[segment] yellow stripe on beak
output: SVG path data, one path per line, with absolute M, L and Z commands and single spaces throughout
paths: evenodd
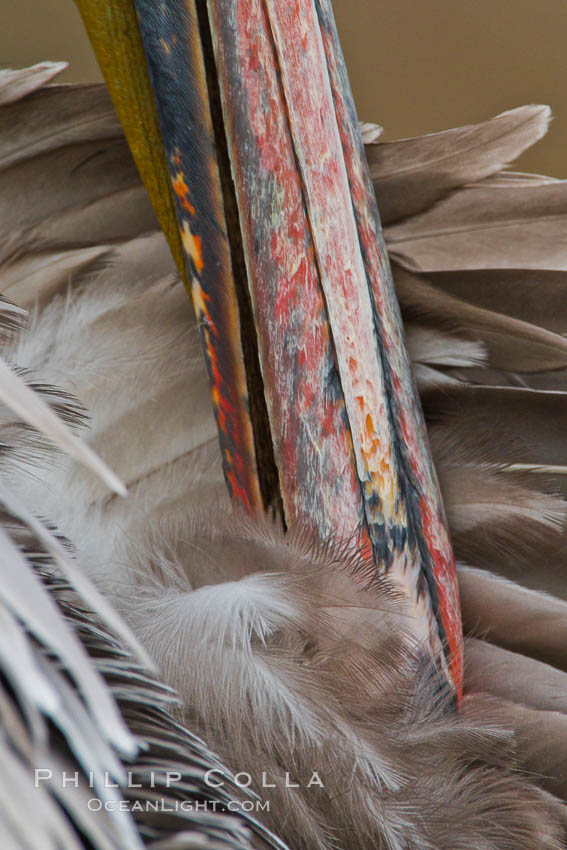
M 181 275 L 188 289 L 190 288 L 184 261 L 183 248 L 179 234 L 172 191 L 158 118 L 156 105 L 134 7 L 130 0 L 75 0 L 82 18 L 131 150 L 157 216 Z

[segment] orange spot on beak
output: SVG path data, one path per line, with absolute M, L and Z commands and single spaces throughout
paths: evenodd
M 204 263 L 202 253 L 202 242 L 199 236 L 193 234 L 187 221 L 183 221 L 183 226 L 180 230 L 180 233 L 184 248 L 187 254 L 193 262 L 196 272 L 200 275 L 204 267 Z

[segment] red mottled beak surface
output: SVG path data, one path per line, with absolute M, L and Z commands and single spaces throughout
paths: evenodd
M 93 0 L 78 2 L 96 48 L 104 41 L 102 63 L 132 147 L 148 186 L 161 161 L 168 167 L 172 195 L 149 191 L 172 245 L 183 245 L 184 269 L 200 324 L 228 487 L 235 502 L 250 512 L 279 511 L 287 524 L 301 522 L 323 537 L 353 538 L 377 574 L 389 576 L 412 604 L 412 628 L 460 696 L 462 684 L 462 638 L 455 566 L 419 403 L 411 378 L 396 299 L 354 107 L 329 0 L 171 0 L 167 3 L 134 0 L 139 31 L 134 32 L 131 0 L 109 3 L 104 21 Z M 149 75 L 142 76 L 137 100 L 157 112 L 163 148 L 149 156 L 127 97 L 128 76 L 141 55 L 142 45 Z M 131 64 L 121 69 L 108 45 L 109 20 L 121 37 L 116 22 L 127 21 Z M 175 215 L 175 231 L 168 232 L 167 220 Z M 123 51 L 117 35 L 113 52 Z

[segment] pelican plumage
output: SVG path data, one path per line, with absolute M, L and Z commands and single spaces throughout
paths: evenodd
M 376 124 L 360 127 L 401 309 L 412 371 L 421 399 L 457 562 L 460 605 L 451 589 L 452 559 L 425 440 L 415 436 L 413 397 L 402 348 L 384 343 L 365 393 L 388 374 L 389 414 L 369 425 L 364 396 L 355 455 L 380 459 L 393 444 L 397 477 L 377 473 L 360 496 L 370 532 L 362 536 L 354 513 L 331 452 L 318 467 L 298 462 L 307 440 L 315 457 L 347 446 L 333 395 L 327 428 L 309 416 L 293 429 L 319 387 L 305 355 L 306 382 L 286 360 L 287 396 L 279 392 L 270 347 L 280 341 L 283 359 L 299 314 L 282 307 L 280 273 L 297 238 L 306 257 L 310 249 L 290 206 L 254 206 L 257 170 L 266 193 L 283 168 L 257 122 L 243 128 L 234 61 L 252 71 L 248 96 L 258 81 L 258 27 L 245 18 L 222 19 L 223 3 L 209 3 L 213 55 L 206 43 L 202 68 L 218 72 L 227 148 L 202 146 L 195 128 L 201 99 L 176 131 L 166 97 L 212 97 L 211 85 L 176 91 L 188 69 L 173 74 L 177 34 L 160 4 L 136 2 L 142 49 L 147 48 L 157 106 L 152 131 L 164 134 L 154 160 L 135 147 L 148 113 L 133 124 L 128 87 L 145 66 L 128 63 L 124 80 L 116 69 L 129 55 L 103 40 L 127 141 L 104 86 L 53 85 L 60 64 L 0 72 L 0 257 L 2 350 L 2 643 L 0 836 L 9 848 L 368 848 L 562 848 L 565 844 L 565 658 L 567 607 L 561 570 L 564 544 L 564 368 L 565 183 L 507 170 L 507 165 L 546 132 L 548 107 L 523 106 L 475 126 L 384 144 Z M 310 116 L 294 78 L 299 61 L 283 29 L 285 6 L 270 0 L 265 8 L 277 52 L 316 260 L 313 273 L 325 277 L 323 239 L 337 232 L 333 216 L 323 221 L 304 129 Z M 372 298 L 387 341 L 395 337 L 384 247 L 375 224 L 376 249 L 368 240 L 362 206 L 354 206 L 351 261 L 380 279 Z M 227 253 L 220 215 L 231 225 L 240 210 L 240 248 L 248 271 L 253 312 L 236 287 L 224 336 L 215 338 L 218 280 L 239 269 L 234 238 Z M 340 352 L 343 313 L 330 273 L 324 295 L 350 425 L 361 375 Z M 355 155 L 346 143 L 356 131 L 336 86 L 332 91 L 348 186 L 358 205 L 366 203 Z M 321 51 L 332 34 L 327 3 L 305 3 L 300 9 L 325 25 L 313 44 Z M 266 406 L 255 400 L 247 344 L 255 331 Z M 433 564 L 425 590 L 399 580 L 430 558 Z M 272 312 L 260 314 L 271 253 L 276 258 Z M 410 507 L 426 494 L 419 529 L 437 529 L 419 544 Z M 235 200 L 227 199 L 226 178 L 206 167 L 230 159 Z M 463 695 L 459 632 L 446 629 L 458 614 L 465 625 Z M 343 82 L 332 43 L 322 71 Z M 104 24 L 96 4 L 84 3 L 86 24 Z M 246 159 L 256 132 L 267 162 Z M 260 436 L 267 418 L 273 458 L 266 458 Z M 238 426 L 247 438 L 227 440 L 233 408 Z M 150 190 L 153 208 L 131 156 L 129 142 Z M 220 379 L 235 407 L 219 404 Z M 188 150 L 165 132 L 188 134 Z M 210 269 L 206 251 L 217 242 L 217 261 Z M 272 319 L 279 305 L 285 325 L 277 332 Z M 196 320 L 181 280 L 192 289 Z M 299 327 L 304 345 L 315 325 Z M 325 404 L 339 385 L 327 380 Z M 286 306 L 305 292 L 284 292 Z M 240 54 L 228 50 L 236 31 Z M 203 174 L 212 180 L 196 198 Z M 203 32 L 203 5 L 194 21 Z

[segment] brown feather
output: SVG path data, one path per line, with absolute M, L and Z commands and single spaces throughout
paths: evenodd
M 56 76 L 68 67 L 66 62 L 41 62 L 26 68 L 13 70 L 4 68 L 0 73 L 0 106 L 5 106 L 18 101 L 22 99 L 51 81 Z
M 88 248 L 69 250 L 54 250 L 35 253 L 27 253 L 4 266 L 2 273 L 3 290 L 25 307 L 30 308 L 36 304 L 43 307 L 65 286 L 77 278 L 95 262 L 108 254 L 108 246 L 96 245 Z
M 565 504 L 557 496 L 539 492 L 533 487 L 529 489 L 518 484 L 512 476 L 481 467 L 447 466 L 441 463 L 437 468 L 445 501 L 457 557 L 478 565 L 513 562 L 533 562 L 534 551 L 541 555 L 559 545 L 567 512 Z
M 547 106 L 524 106 L 504 113 L 485 122 L 416 138 L 369 146 L 366 151 L 382 220 L 386 224 L 422 211 L 464 184 L 477 181 L 497 172 L 545 134 L 549 122 L 550 112 Z
M 533 372 L 567 368 L 567 339 L 530 322 L 518 320 L 494 311 L 478 307 L 437 288 L 427 281 L 395 265 L 394 272 L 397 294 L 400 300 L 404 318 L 412 324 L 411 320 L 427 320 L 439 335 L 443 328 L 453 328 L 456 335 L 461 331 L 465 331 L 471 339 L 481 341 L 486 350 L 488 364 L 496 369 L 518 372 Z M 411 359 L 421 360 L 419 355 Z
M 567 392 L 548 392 L 512 387 L 501 387 L 456 385 L 449 390 L 429 392 L 423 399 L 426 412 L 434 422 L 444 418 L 467 433 L 476 428 L 481 435 L 486 428 L 494 433 L 496 441 L 507 441 L 516 447 L 517 456 L 522 462 L 544 466 L 548 464 L 567 464 L 567 444 L 565 440 L 567 425 Z
M 514 583 L 485 571 L 471 568 L 460 568 L 459 581 L 464 626 L 466 631 L 485 635 L 488 640 L 504 648 L 535 659 L 562 670 L 567 670 L 567 657 L 565 651 L 567 639 L 567 603 L 549 595 L 521 587 Z
M 550 184 L 522 187 L 484 187 L 482 183 L 459 190 L 427 211 L 386 228 L 385 235 L 391 254 L 410 269 L 428 271 L 447 271 L 463 269 L 518 268 L 567 270 L 567 183 L 562 180 Z
M 498 701 L 498 711 L 503 721 L 514 728 L 518 743 L 519 765 L 522 769 L 538 779 L 540 785 L 551 793 L 562 799 L 567 798 L 567 715 L 560 712 L 534 710 L 515 703 Z
M 25 161 L 0 173 L 0 234 L 4 243 L 10 245 L 13 233 L 31 232 L 44 222 L 49 223 L 69 210 L 76 211 L 87 205 L 91 206 L 113 194 L 139 186 L 139 178 L 127 146 L 122 139 L 105 142 L 89 142 L 55 150 Z M 29 187 L 25 197 L 21 191 L 22 186 Z
M 535 789 L 531 799 L 520 776 L 514 773 L 513 741 L 500 725 L 490 703 L 469 699 L 460 714 L 447 714 L 444 697 L 433 698 L 434 680 L 424 671 L 415 679 L 422 661 L 419 650 L 405 635 L 403 606 L 382 581 L 354 584 L 359 567 L 333 546 L 322 548 L 293 533 L 284 538 L 274 529 L 243 525 L 217 511 L 213 523 L 202 514 L 184 515 L 159 530 L 153 541 L 137 547 L 133 585 L 119 588 L 117 598 L 122 611 L 157 660 L 164 678 L 176 687 L 183 698 L 183 719 L 218 748 L 228 764 L 256 776 L 256 788 L 274 803 L 266 820 L 295 848 L 385 846 L 393 848 L 454 848 L 456 835 L 462 848 L 560 847 L 552 818 L 539 820 L 549 804 Z M 283 791 L 284 769 L 291 769 L 294 777 L 305 785 L 315 764 L 326 788 Z M 278 786 L 262 792 L 260 778 L 263 770 Z M 152 570 L 143 560 L 153 550 Z
M 559 670 L 552 666 L 479 639 L 471 638 L 467 641 L 466 664 L 466 675 L 467 689 L 471 692 L 486 692 L 503 699 L 543 711 L 556 711 L 567 715 L 567 673 Z
M 521 321 L 545 328 L 558 334 L 567 333 L 567 317 L 565 309 L 565 303 L 567 296 L 567 276 L 566 272 L 541 269 L 477 269 L 448 272 L 435 272 L 427 273 L 427 279 L 439 289 L 448 294 L 464 300 L 482 309 L 509 316 Z
M 9 233 L 9 243 L 6 247 L 11 259 L 24 251 L 41 250 L 58 247 L 65 249 L 86 247 L 101 244 L 114 244 L 146 234 L 155 233 L 156 221 L 154 213 L 143 186 L 138 184 L 94 200 L 82 207 L 72 207 L 41 221 L 25 231 L 13 232 Z
M 122 137 L 122 130 L 107 92 L 101 85 L 48 86 L 40 90 L 31 99 L 23 101 L 19 100 L 2 110 L 2 146 L 0 158 L 0 171 L 10 167 L 21 161 L 71 144 L 88 143 L 93 139 L 102 140 Z

